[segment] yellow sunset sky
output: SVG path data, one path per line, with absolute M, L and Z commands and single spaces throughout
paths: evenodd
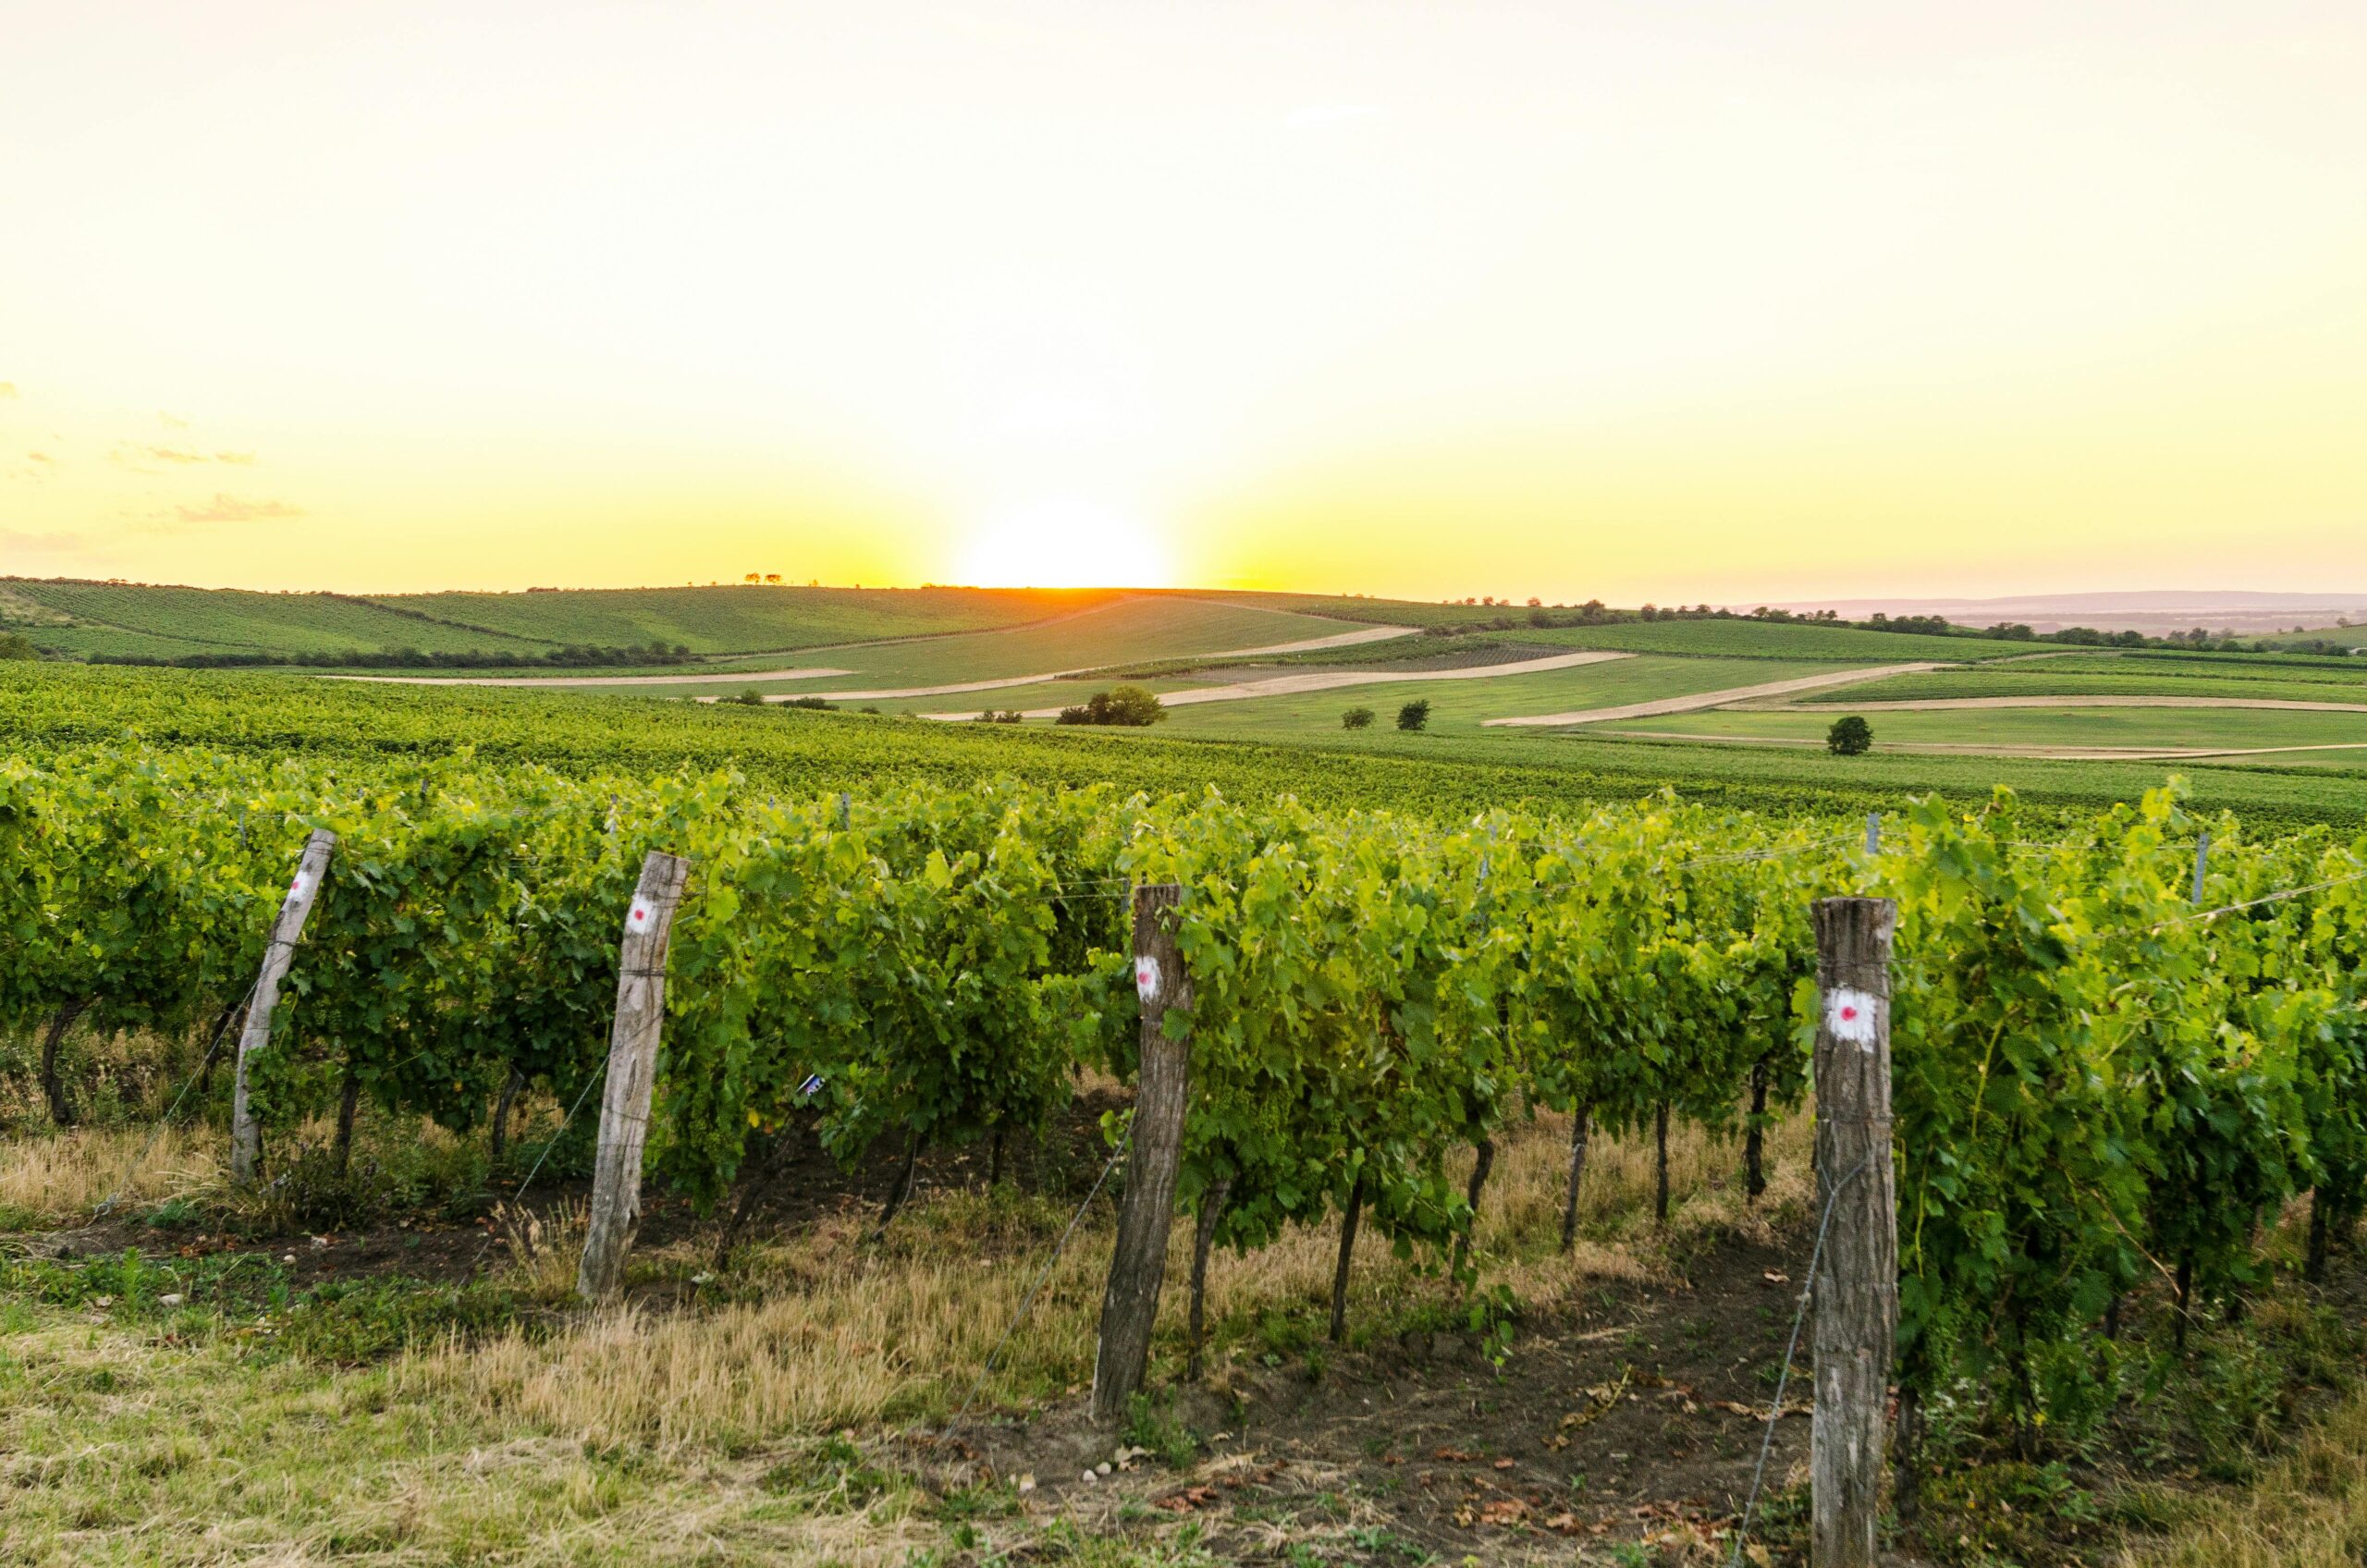
M 685 582 L 767 570 L 828 582 L 1132 583 L 1674 601 L 2145 588 L 2367 588 L 2367 4 L 1003 4 L 0 3 L 0 573 L 350 590 Z

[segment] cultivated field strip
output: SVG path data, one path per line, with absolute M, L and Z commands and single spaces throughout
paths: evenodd
M 2021 695 L 1884 700 L 1856 703 L 1733 704 L 1739 710 L 1817 712 L 1940 711 L 2055 708 L 2214 708 L 2367 714 L 2367 703 L 2228 696 L 2155 694 L 2074 694 L 2067 695 Z
M 1501 664 L 1425 671 L 1390 670 L 1316 670 L 1210 687 L 1187 689 L 1160 693 L 1162 706 L 1173 707 L 1299 694 L 1372 685 L 1478 680 L 1532 674 L 1636 657 L 1621 652 L 1588 651 Z M 1024 710 L 1027 718 L 1056 718 L 1062 710 L 1059 706 Z M 924 717 L 946 721 L 974 719 L 974 713 L 935 713 Z
M 1497 717 L 1484 721 L 1488 727 L 1560 728 L 1683 713 L 1726 706 L 1739 702 L 1853 684 L 1906 674 L 1925 672 L 1944 667 L 1928 661 L 1846 669 L 1776 681 L 1609 707 L 1539 716 Z

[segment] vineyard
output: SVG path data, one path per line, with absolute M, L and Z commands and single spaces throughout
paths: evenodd
M 2037 1453 L 2046 1428 L 2078 1422 L 2126 1294 L 2158 1271 L 2186 1316 L 2245 1299 L 2262 1222 L 2310 1194 L 2309 1271 L 2321 1273 L 2367 1197 L 2367 845 L 2323 829 L 2260 841 L 2231 820 L 2194 821 L 2166 790 L 2066 831 L 2003 795 L 1975 813 L 1926 805 L 1880 827 L 1726 815 L 1665 799 L 1566 818 L 1498 810 L 1445 827 L 1380 813 L 991 785 L 779 799 L 722 773 L 643 782 L 448 762 L 414 766 L 213 757 L 132 750 L 78 750 L 0 768 L 0 1028 L 31 1043 L 53 1117 L 80 1112 L 57 1043 L 75 1020 L 172 1043 L 178 1072 L 213 1067 L 310 831 L 339 839 L 251 1081 L 266 1138 L 324 1109 L 349 1133 L 361 1103 L 497 1140 L 521 1095 L 581 1109 L 601 1075 L 621 921 L 647 851 L 686 856 L 693 881 L 676 921 L 648 1160 L 655 1181 L 713 1207 L 799 1139 L 848 1164 L 885 1146 L 909 1173 L 923 1149 L 1033 1136 L 1068 1106 L 1081 1069 L 1134 1073 L 1136 1001 L 1124 912 L 1132 884 L 1174 883 L 1193 1057 L 1178 1193 L 1205 1260 L 1338 1218 L 1343 1270 L 1362 1231 L 1476 1286 L 1466 1244 L 1498 1138 L 1539 1109 L 1570 1114 L 1572 1206 L 1595 1132 L 1668 1138 L 1672 1123 L 1759 1131 L 1802 1098 L 1816 1009 L 1809 901 L 1833 893 L 1891 897 L 1899 908 L 1893 1008 L 1904 1433 L 1919 1401 L 1985 1390 Z

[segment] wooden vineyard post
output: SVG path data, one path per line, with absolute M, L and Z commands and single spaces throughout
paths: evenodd
M 626 1259 L 639 1224 L 642 1167 L 664 1010 L 666 968 L 671 925 L 687 882 L 689 861 L 653 851 L 646 857 L 626 917 L 619 954 L 619 984 L 604 1094 L 585 1244 L 579 1273 L 578 1293 L 587 1303 L 612 1296 L 623 1281 Z
M 1176 1189 L 1186 1102 L 1189 1059 L 1189 1040 L 1170 1039 L 1163 1024 L 1170 1008 L 1190 1010 L 1192 995 L 1174 930 L 1183 890 L 1175 884 L 1137 887 L 1134 893 L 1134 937 L 1141 1022 L 1141 1060 L 1125 1185 L 1098 1331 L 1093 1393 L 1094 1417 L 1104 1424 L 1116 1421 L 1143 1384 L 1162 1283 Z
M 1815 1568 L 1873 1568 L 1887 1400 L 1897 1307 L 1895 1177 L 1891 1147 L 1889 966 L 1897 906 L 1889 899 L 1834 898 L 1814 904 L 1821 1012 L 1814 1047 L 1815 1153 L 1825 1238 L 1814 1280 L 1811 1562 Z
M 292 962 L 294 945 L 300 940 L 337 840 L 334 832 L 318 828 L 310 835 L 273 925 L 237 1048 L 234 1080 L 231 1144 L 231 1169 L 234 1181 L 244 1183 L 254 1181 L 261 1170 L 261 1129 L 250 1097 L 250 1064 L 253 1055 L 267 1047 L 279 986 Z

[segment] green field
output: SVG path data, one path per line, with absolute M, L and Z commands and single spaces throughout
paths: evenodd
M 146 652 L 139 641 L 157 637 L 197 645 L 206 652 L 261 651 L 310 654 L 414 647 L 429 653 L 475 650 L 532 652 L 533 644 L 507 635 L 457 627 L 358 598 L 328 594 L 282 594 L 95 583 L 17 582 L 16 594 L 72 619 L 84 633 L 79 652 Z M 60 628 L 27 628 L 38 646 L 65 647 Z M 104 633 L 129 633 L 126 644 L 118 648 Z
M 2238 748 L 2360 744 L 2346 766 L 2367 768 L 2367 715 L 2235 709 L 2072 708 L 1869 712 L 1878 748 L 1884 743 L 2063 748 Z M 1821 744 L 1835 715 L 1776 710 L 1701 712 L 1612 723 L 1593 728 L 1618 734 L 1678 732 L 1728 739 L 1774 739 Z
M 2157 649 L 2131 649 L 2116 653 L 2079 652 L 2030 661 L 2035 666 L 2094 672 L 2140 669 L 2165 674 L 2179 673 L 2210 676 L 2239 676 L 2289 680 L 2348 681 L 2367 679 L 2367 659 L 2279 653 L 2201 653 Z
M 459 624 L 548 643 L 623 646 L 656 642 L 685 645 L 700 655 L 800 648 L 826 643 L 990 630 L 1093 608 L 1111 596 L 1102 592 L 935 588 L 876 590 L 745 585 L 497 594 L 470 593 L 374 596 L 374 602 Z
M 1842 667 L 1832 664 L 1748 659 L 1693 659 L 1641 655 L 1561 669 L 1479 680 L 1392 681 L 1352 688 L 1205 704 L 1173 709 L 1163 729 L 1173 732 L 1246 736 L 1264 740 L 1328 739 L 1342 729 L 1341 714 L 1357 705 L 1374 710 L 1378 726 L 1390 727 L 1400 705 L 1420 699 L 1431 703 L 1429 729 L 1439 734 L 1480 733 L 1487 719 L 1637 703 L 1821 673 Z
M 1090 650 L 1095 662 L 1160 658 L 1295 639 L 1256 631 L 1328 619 L 1355 623 L 1461 629 L 1491 624 L 1514 613 L 1508 606 L 1436 606 L 1341 595 L 1167 591 L 989 589 L 942 587 L 870 589 L 732 584 L 701 587 L 393 594 L 277 594 L 113 582 L 0 579 L 0 628 L 22 631 L 45 651 L 79 659 L 96 655 L 161 658 L 238 653 L 307 655 L 397 652 L 532 655 L 562 646 L 685 646 L 700 658 L 724 661 L 823 645 L 980 631 L 1024 625 L 1126 601 L 1144 606 L 1150 629 L 1166 604 L 1197 606 L 1178 614 L 1208 618 L 1210 606 L 1234 617 L 1248 643 L 1108 642 Z
M 2002 782 L 2042 802 L 2082 807 L 2137 798 L 2174 770 L 2189 777 L 2198 806 L 2242 812 L 2263 822 L 2367 822 L 2367 778 L 2272 759 L 2255 767 L 1875 753 L 1846 760 L 1809 748 L 1659 743 L 1601 732 L 1338 730 L 1336 717 L 1282 741 L 1197 735 L 1171 721 L 1148 733 L 967 724 L 520 690 L 362 686 L 275 673 L 105 669 L 0 664 L 0 746 L 26 752 L 55 743 L 123 739 L 280 754 L 436 755 L 471 748 L 487 759 L 537 760 L 568 771 L 738 768 L 754 780 L 796 788 L 859 789 L 866 779 L 964 780 L 1006 774 L 1043 783 L 1111 782 L 1155 791 L 1219 789 L 1242 799 L 1289 791 L 1313 802 L 1460 813 L 1521 800 L 1566 804 L 1628 799 L 1669 786 L 1690 797 L 1763 811 L 1900 809 L 1912 795 L 1933 792 L 1976 802 Z M 1662 726 L 1691 728 L 1712 715 L 1686 715 Z
M 1846 695 L 1808 693 L 1801 702 L 1917 701 L 2002 697 L 2134 695 L 2265 701 L 2367 703 L 2367 669 L 2356 680 L 2291 680 L 2271 671 L 2253 679 L 2235 670 L 2225 676 L 2154 670 L 2137 666 L 2119 672 L 2070 670 L 2050 661 L 1958 670 L 1940 670 L 1891 677 L 1851 689 Z
M 460 593 L 376 596 L 263 593 L 132 584 L 15 580 L 0 601 L 0 624 L 15 624 L 43 648 L 77 656 L 104 654 L 152 656 L 245 652 L 292 655 L 394 652 L 536 655 L 561 646 L 685 645 L 697 655 L 771 652 L 831 643 L 942 634 L 1024 624 L 1109 603 L 1108 592 L 938 588 L 868 590 L 747 585 L 501 594 Z
M 1397 600 L 1362 595 L 1306 594 L 1281 592 L 1178 589 L 1153 591 L 1163 594 L 1195 597 L 1293 613 L 1330 617 L 1368 623 L 1461 631 L 1482 630 L 1526 623 L 1529 609 L 1506 603 L 1486 606 Z
M 1226 700 L 1171 707 L 1161 732 L 1238 735 L 1265 740 L 1327 740 L 1342 729 L 1341 715 L 1350 707 L 1371 707 L 1385 727 L 1404 703 L 1427 698 L 1432 704 L 1430 729 L 1438 732 L 1479 731 L 1485 719 L 1584 706 L 1616 705 L 1848 668 L 1825 663 L 1663 658 L 1640 655 L 1556 670 L 1477 679 L 1393 680 L 1313 692 Z M 1044 682 L 963 695 L 884 700 L 883 711 L 938 714 L 981 708 L 1032 710 L 1075 704 L 1113 683 L 1108 677 Z M 1151 678 L 1132 681 L 1161 694 L 1311 673 L 1306 667 L 1279 664 L 1237 666 L 1207 671 L 1203 679 Z M 1368 672 L 1387 675 L 1392 667 L 1385 662 Z
M 1359 630 L 1353 624 L 1278 611 L 1180 597 L 1134 597 L 1025 627 L 896 643 L 829 647 L 792 663 L 849 671 L 848 675 L 750 684 L 768 693 L 844 690 L 887 690 L 1017 678 L 1186 655 L 1210 654 L 1329 637 Z M 668 688 L 645 684 L 615 690 L 664 693 Z M 710 683 L 689 689 L 700 695 L 717 694 L 718 688 Z M 700 667 L 699 675 L 730 667 Z
M 1872 663 L 1931 661 L 1963 662 L 2026 655 L 2031 644 L 2000 640 L 1895 633 L 1836 626 L 1715 619 L 1645 622 L 1576 628 L 1522 629 L 1521 641 L 1565 646 L 1707 656 L 1779 659 L 1812 658 Z
M 2367 625 L 2354 624 L 2311 628 L 2296 632 L 2267 633 L 2256 640 L 2276 646 L 2319 642 L 2348 645 L 2353 648 L 2367 648 Z

